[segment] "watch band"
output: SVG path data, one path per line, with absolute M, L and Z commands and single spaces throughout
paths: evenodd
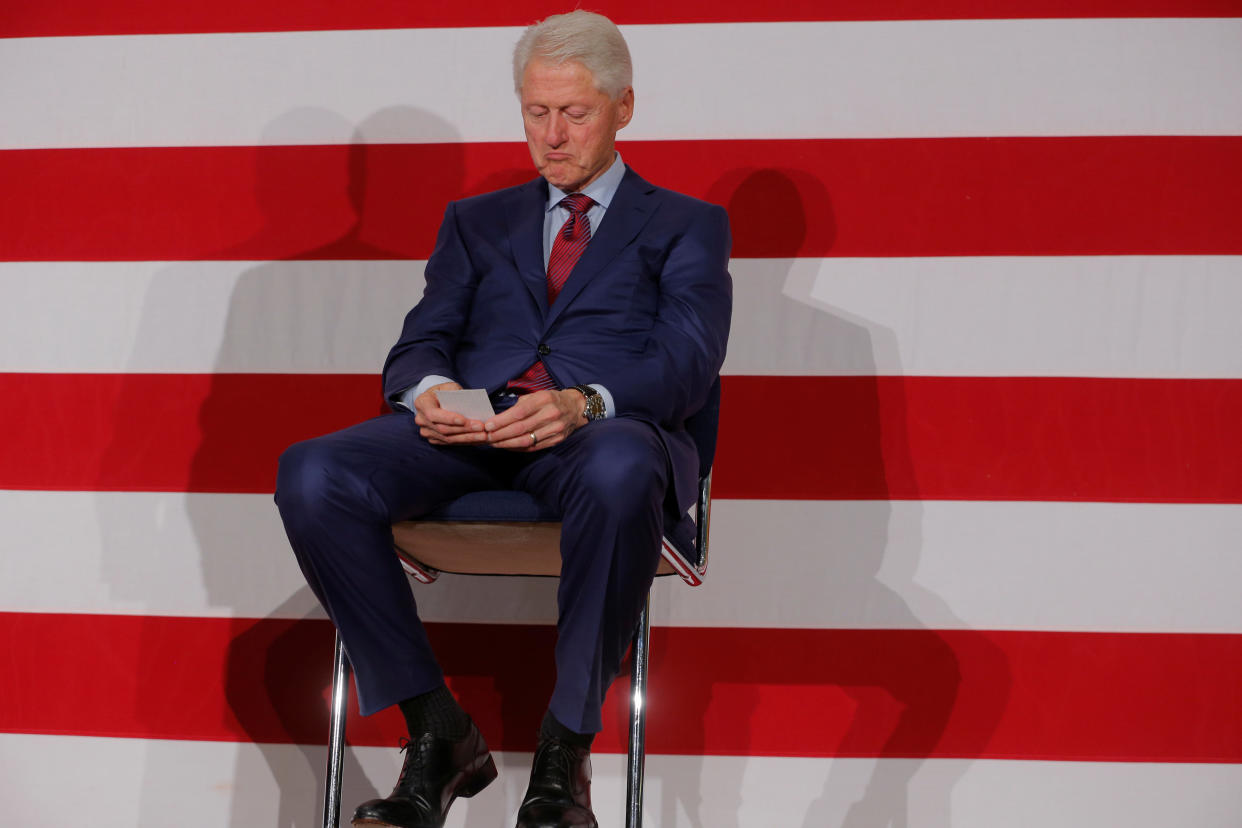
M 595 421 L 604 419 L 606 413 L 604 399 L 595 388 L 584 384 L 571 387 L 583 394 L 585 399 L 584 417 L 589 421 Z

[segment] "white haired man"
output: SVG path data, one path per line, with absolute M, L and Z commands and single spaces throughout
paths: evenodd
M 404 766 L 391 796 L 358 806 L 353 825 L 440 828 L 454 799 L 480 792 L 498 773 L 482 736 L 447 688 L 392 548 L 391 523 L 417 517 L 469 491 L 511 488 L 529 492 L 562 513 L 562 572 L 559 586 L 555 685 L 540 731 L 528 789 L 516 818 L 519 828 L 597 826 L 590 804 L 590 748 L 606 691 L 616 676 L 658 563 L 661 535 L 685 519 L 696 492 L 698 460 L 684 421 L 703 405 L 724 358 L 731 308 L 728 220 L 723 209 L 649 184 L 624 164 L 614 146 L 617 131 L 630 122 L 634 108 L 629 52 L 618 28 L 601 15 L 579 11 L 549 18 L 525 31 L 514 52 L 514 79 L 537 179 L 522 185 L 449 204 L 427 269 L 425 295 L 409 314 L 384 367 L 384 388 L 394 412 L 335 433 L 293 445 L 282 455 L 275 497 L 301 570 L 342 635 L 365 714 L 398 704 L 411 734 Z M 487 388 L 498 413 L 483 422 L 441 408 L 437 390 Z

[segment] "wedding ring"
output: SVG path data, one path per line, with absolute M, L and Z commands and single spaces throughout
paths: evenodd
M 534 432 L 530 432 L 530 437 L 532 441 L 532 447 L 538 443 L 538 438 Z

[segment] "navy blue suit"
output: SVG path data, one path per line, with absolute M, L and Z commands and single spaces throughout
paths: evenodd
M 340 631 L 356 675 L 364 714 L 436 687 L 442 681 L 391 545 L 390 523 L 416 517 L 471 490 L 502 488 L 528 490 L 563 514 L 556 685 L 549 708 L 564 725 L 581 732 L 598 731 L 603 697 L 618 669 L 658 561 L 664 522 L 681 518 L 695 497 L 698 459 L 683 422 L 702 405 L 723 361 L 731 311 L 728 221 L 724 209 L 649 184 L 628 169 L 603 219 L 554 304 L 548 307 L 542 236 L 548 189 L 544 179 L 449 204 L 427 269 L 424 297 L 411 311 L 384 367 L 384 393 L 391 401 L 429 374 L 452 377 L 464 387 L 498 391 L 540 357 L 559 387 L 596 382 L 611 391 L 618 416 L 576 429 L 565 442 L 531 454 L 484 447 L 434 447 L 420 436 L 412 414 L 403 410 L 291 447 L 281 459 L 276 499 L 303 572 Z

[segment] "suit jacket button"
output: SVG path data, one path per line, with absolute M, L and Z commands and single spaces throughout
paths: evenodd
M 542 343 L 538 345 L 537 351 L 540 356 L 546 356 L 550 354 L 553 350 L 546 344 Z

